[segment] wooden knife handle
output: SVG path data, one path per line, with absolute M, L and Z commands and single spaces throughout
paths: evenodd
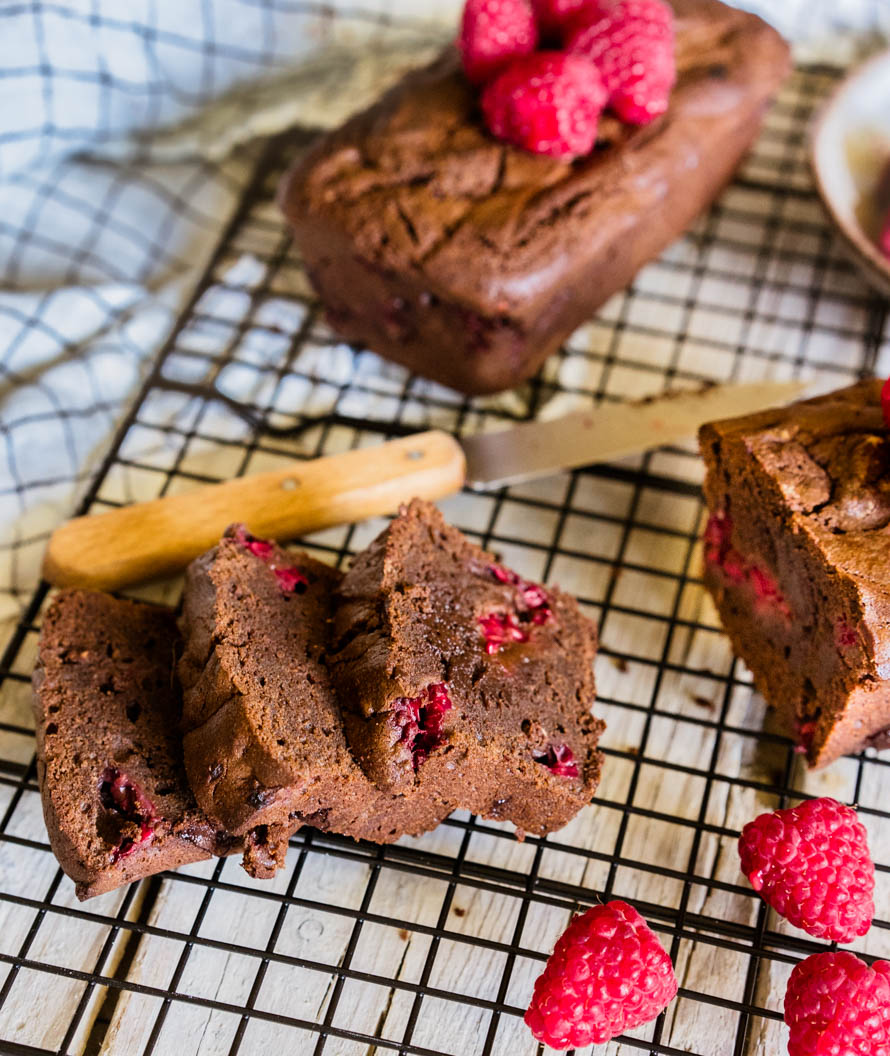
M 394 512 L 401 503 L 415 497 L 435 500 L 459 490 L 465 481 L 465 457 L 457 440 L 442 431 L 431 431 L 374 446 L 294 464 L 286 469 L 237 478 L 226 482 L 69 521 L 53 533 L 44 556 L 43 575 L 54 585 L 110 590 L 179 572 L 195 557 L 212 547 L 231 523 L 244 522 L 255 535 L 285 540 L 335 525 Z

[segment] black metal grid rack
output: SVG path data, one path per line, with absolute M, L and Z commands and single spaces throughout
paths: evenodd
M 691 444 L 486 495 L 464 494 L 442 504 L 451 519 L 526 574 L 558 582 L 576 593 L 602 626 L 598 710 L 608 722 L 605 777 L 595 804 L 559 834 L 518 844 L 504 826 L 456 814 L 429 836 L 379 848 L 305 830 L 293 837 L 287 870 L 269 884 L 249 881 L 234 861 L 205 862 L 80 905 L 48 849 L 35 780 L 28 683 L 47 588 L 36 591 L 0 662 L 0 1050 L 12 1053 L 266 1053 L 274 1050 L 329 1056 L 521 1056 L 539 1051 L 520 1021 L 534 978 L 571 911 L 601 898 L 626 897 L 649 919 L 673 957 L 681 983 L 679 998 L 658 1021 L 599 1051 L 721 1056 L 784 1052 L 780 1005 L 787 973 L 798 958 L 821 947 L 768 913 L 739 875 L 733 843 L 744 820 L 802 794 L 825 792 L 860 805 L 878 858 L 878 907 L 890 896 L 890 817 L 884 795 L 890 776 L 886 759 L 871 755 L 841 761 L 824 774 L 806 775 L 788 740 L 764 728 L 764 707 L 721 634 L 699 583 L 700 465 Z M 432 426 L 462 432 L 588 399 L 615 400 L 698 381 L 803 376 L 830 386 L 889 366 L 885 311 L 839 255 L 814 197 L 804 159 L 804 132 L 812 110 L 838 77 L 830 68 L 798 69 L 739 178 L 695 228 L 575 335 L 532 383 L 507 396 L 469 401 L 342 345 L 325 326 L 272 200 L 276 179 L 295 151 L 293 136 L 270 143 L 248 194 L 125 421 L 81 509 L 91 511 Z M 324 557 L 341 563 L 380 528 L 365 524 L 322 533 L 307 542 Z M 871 956 L 890 953 L 890 922 L 881 919 L 856 949 Z M 177 583 L 148 587 L 142 595 L 173 601 Z

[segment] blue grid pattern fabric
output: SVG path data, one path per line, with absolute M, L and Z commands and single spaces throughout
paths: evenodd
M 302 82 L 287 79 L 326 56 L 342 55 L 373 41 L 435 36 L 436 17 L 453 17 L 453 4 L 374 2 L 345 7 L 295 0 L 83 0 L 0 2 L 0 618 L 14 614 L 38 575 L 40 555 L 49 531 L 73 506 L 196 275 L 241 198 L 265 136 L 292 121 Z
M 72 509 L 196 273 L 240 200 L 264 136 L 299 120 L 324 125 L 372 93 L 387 65 L 386 46 L 393 46 L 393 66 L 420 59 L 422 49 L 452 34 L 460 0 L 55 0 L 0 0 L 0 618 L 14 614 L 38 577 L 40 553 L 51 528 Z M 847 61 L 890 25 L 890 6 L 877 0 L 807 3 L 748 0 L 789 33 L 837 61 Z M 375 59 L 379 68 L 357 78 L 356 57 Z

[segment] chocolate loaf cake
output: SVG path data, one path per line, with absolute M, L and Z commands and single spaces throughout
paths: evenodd
M 457 807 L 513 822 L 523 832 L 545 833 L 564 825 L 593 795 L 601 768 L 596 743 L 603 724 L 591 717 L 595 633 L 571 598 L 522 580 L 446 525 L 434 507 L 415 501 L 355 564 L 348 577 L 302 553 L 288 551 L 236 527 L 188 570 L 179 634 L 172 611 L 95 592 L 63 591 L 46 612 L 34 680 L 40 786 L 52 848 L 83 899 L 178 865 L 244 849 L 244 867 L 254 876 L 269 877 L 282 865 L 290 835 L 303 824 L 378 843 L 430 830 Z M 344 713 L 356 756 L 346 739 Z
M 700 442 L 707 469 L 704 491 L 711 514 L 705 536 L 705 578 L 735 650 L 753 672 L 756 684 L 815 768 L 866 746 L 890 746 L 890 456 L 890 437 L 882 415 L 879 381 L 866 381 L 824 396 L 766 412 L 709 424 L 700 431 Z
M 423 375 L 467 393 L 493 392 L 521 383 L 581 323 L 687 227 L 721 190 L 756 137 L 766 106 L 789 70 L 789 49 L 776 32 L 756 16 L 711 0 L 675 0 L 677 81 L 667 113 L 642 129 L 604 117 L 594 153 L 571 162 L 527 153 L 492 138 L 480 120 L 478 93 L 463 74 L 456 49 L 450 49 L 431 65 L 407 76 L 375 105 L 319 139 L 283 181 L 278 201 L 292 226 L 312 282 L 325 305 L 331 325 L 348 341 L 367 347 Z
M 199 804 L 217 823 L 239 835 L 255 829 L 285 850 L 279 835 L 304 822 L 319 828 L 375 842 L 389 842 L 434 828 L 456 806 L 436 792 L 397 796 L 374 787 L 353 759 L 345 739 L 339 707 L 325 664 L 335 592 L 342 573 L 299 552 L 290 552 L 252 536 L 241 526 L 229 530 L 216 548 L 191 564 L 187 574 L 181 625 L 186 647 L 178 669 L 184 690 L 184 754 L 189 779 Z
M 33 682 L 39 781 L 50 844 L 64 871 L 75 881 L 77 897 L 85 899 L 158 872 L 236 850 L 240 843 L 211 825 L 199 809 L 185 779 L 178 730 L 180 699 L 173 675 L 178 634 L 171 610 L 86 591 L 63 591 L 45 613 Z
M 397 793 L 436 788 L 455 803 L 480 815 L 512 821 L 520 830 L 540 834 L 561 827 L 593 798 L 602 762 L 595 746 L 604 725 L 589 714 L 595 693 L 592 667 L 596 646 L 595 630 L 570 596 L 522 580 L 445 523 L 436 507 L 415 499 L 355 562 L 340 586 L 330 670 L 341 701 L 349 744 L 374 785 Z

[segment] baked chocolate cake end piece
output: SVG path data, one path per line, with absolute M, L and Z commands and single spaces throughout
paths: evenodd
M 844 754 L 890 743 L 890 467 L 890 435 L 882 417 L 879 381 L 866 381 L 827 395 L 778 409 L 705 425 L 699 435 L 707 471 L 704 489 L 710 515 L 705 534 L 705 579 L 735 650 L 752 671 L 757 686 L 814 767 L 823 766 Z
M 521 579 L 446 523 L 435 506 L 415 499 L 354 563 L 342 582 L 335 618 L 335 649 L 329 663 L 339 693 L 350 747 L 373 783 L 396 793 L 433 787 L 475 814 L 512 821 L 520 830 L 539 834 L 561 827 L 593 798 L 602 762 L 595 746 L 604 725 L 589 713 L 595 694 L 592 668 L 596 646 L 595 630 L 569 595 Z
M 163 608 L 114 598 L 98 592 L 62 591 L 45 611 L 33 684 L 40 788 L 50 844 L 64 871 L 75 881 L 78 898 L 85 899 L 147 876 L 235 849 L 238 843 L 211 825 L 200 811 L 186 781 L 178 732 L 181 699 L 173 675 L 178 636 L 173 612 Z
M 338 701 L 330 683 L 326 662 L 335 594 L 342 573 L 302 552 L 288 551 L 235 525 L 212 551 L 193 562 L 187 573 L 181 625 L 186 646 L 179 668 L 184 691 L 184 752 L 189 779 L 201 807 L 222 826 L 248 836 L 247 866 L 267 876 L 281 861 L 285 835 L 302 823 L 362 839 L 383 843 L 434 828 L 454 807 L 435 792 L 415 797 L 395 796 L 373 787 L 356 763 L 346 743 Z
M 789 70 L 789 49 L 779 35 L 758 17 L 712 0 L 675 0 L 678 80 L 665 115 L 642 129 L 624 125 L 607 116 L 601 120 L 599 142 L 592 155 L 570 162 L 527 153 L 492 138 L 482 123 L 477 92 L 465 78 L 454 47 L 426 68 L 411 73 L 374 105 L 317 141 L 284 179 L 278 196 L 332 327 L 345 338 L 462 392 L 483 393 L 513 387 L 530 376 L 564 339 L 691 223 L 722 189 L 757 135 L 765 108 Z

